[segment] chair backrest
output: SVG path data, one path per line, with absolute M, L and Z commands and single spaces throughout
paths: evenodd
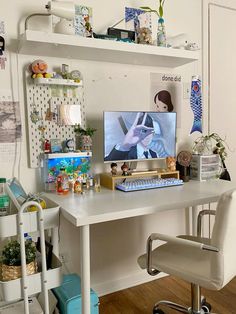
M 221 282 L 222 287 L 228 283 L 236 274 L 236 213 L 236 190 L 232 190 L 225 193 L 221 196 L 217 206 L 216 216 L 212 234 L 211 244 L 219 248 L 220 250 L 219 254 L 212 254 L 212 276 Z

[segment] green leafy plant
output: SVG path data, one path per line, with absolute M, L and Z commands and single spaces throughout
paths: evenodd
M 9 242 L 4 246 L 2 253 L 2 257 L 1 259 L 3 264 L 10 266 L 21 266 L 21 261 L 20 244 L 18 241 L 14 240 Z M 26 240 L 25 243 L 26 263 L 27 264 L 35 260 L 36 256 L 36 248 L 34 244 L 31 240 Z
M 143 10 L 147 12 L 152 12 L 156 13 L 159 18 L 162 18 L 164 13 L 164 9 L 163 11 L 165 0 L 159 0 L 159 6 L 157 10 L 155 10 L 149 7 L 145 6 L 139 7 Z
M 225 139 L 223 139 L 216 133 L 212 133 L 209 135 L 202 136 L 195 140 L 193 148 L 193 152 L 201 153 L 201 149 L 202 150 L 206 149 L 211 150 L 212 153 L 216 153 L 219 154 L 220 157 L 223 162 L 227 156 L 226 147 L 227 146 L 228 147 L 227 142 L 226 144 Z M 215 147 L 212 147 L 212 139 L 214 143 L 215 141 Z
M 95 128 L 88 127 L 85 129 L 80 127 L 80 125 L 76 126 L 74 130 L 76 134 L 77 133 L 81 135 L 87 135 L 92 137 L 96 130 Z

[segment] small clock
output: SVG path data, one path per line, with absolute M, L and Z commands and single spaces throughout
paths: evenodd
M 192 154 L 188 151 L 182 151 L 178 154 L 177 159 L 178 163 L 182 166 L 187 167 L 189 166 L 192 158 Z
M 72 79 L 77 82 L 79 82 L 81 79 L 81 75 L 80 71 L 76 70 L 72 70 L 74 71 L 71 71 L 70 75 L 71 79 Z

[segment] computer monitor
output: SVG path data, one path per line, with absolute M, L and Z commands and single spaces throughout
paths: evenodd
M 176 112 L 157 112 L 113 111 L 108 112 L 104 112 L 104 161 L 107 162 L 130 161 L 144 161 L 148 159 L 158 159 L 176 155 Z

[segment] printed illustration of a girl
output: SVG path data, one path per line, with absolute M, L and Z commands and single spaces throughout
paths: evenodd
M 172 102 L 171 98 L 171 94 L 166 90 L 162 90 L 156 94 L 154 98 L 154 101 L 156 105 L 157 112 L 172 112 L 174 108 Z

